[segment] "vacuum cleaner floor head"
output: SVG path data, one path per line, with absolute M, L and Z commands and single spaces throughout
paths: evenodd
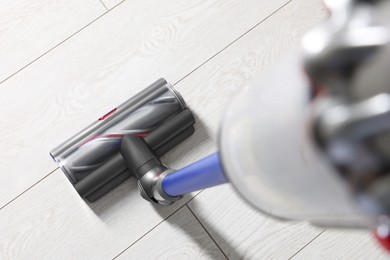
M 129 177 L 134 176 L 134 172 L 128 169 L 128 165 L 120 153 L 122 138 L 127 135 L 136 136 L 144 140 L 147 146 L 156 158 L 160 157 L 192 134 L 194 130 L 193 125 L 195 121 L 191 111 L 187 109 L 184 101 L 180 94 L 168 83 L 164 79 L 160 79 L 116 108 L 112 110 L 78 133 L 51 151 L 50 154 L 64 172 L 79 194 L 91 202 L 95 201 L 113 189 Z M 136 147 L 133 149 L 142 149 Z

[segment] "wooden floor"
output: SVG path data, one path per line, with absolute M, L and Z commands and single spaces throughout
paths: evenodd
M 139 196 L 134 180 L 129 180 L 96 203 L 88 205 L 81 199 L 63 174 L 52 161 L 48 153 L 56 145 L 157 79 L 163 77 L 176 86 L 198 118 L 195 134 L 163 158 L 164 163 L 174 168 L 182 167 L 216 150 L 216 136 L 220 118 L 228 101 L 266 67 L 291 50 L 305 32 L 322 21 L 327 14 L 319 0 L 206 0 L 159 1 L 155 0 L 33 0 L 2 0 L 0 6 L 0 259 L 275 259 L 376 259 L 389 257 L 376 244 L 369 232 L 323 229 L 303 223 L 279 222 L 257 212 L 238 197 L 229 185 L 222 186 L 195 193 L 168 207 L 153 206 Z

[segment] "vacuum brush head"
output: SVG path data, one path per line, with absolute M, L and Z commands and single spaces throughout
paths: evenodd
M 128 151 L 132 151 L 132 155 L 141 154 L 139 148 L 155 158 L 155 162 L 159 162 L 159 158 L 171 149 L 193 134 L 195 120 L 190 110 L 185 107 L 185 102 L 178 92 L 168 83 L 164 79 L 160 79 L 154 83 L 86 128 L 53 150 L 50 154 L 58 164 L 81 196 L 91 202 L 95 201 L 114 188 L 131 176 L 135 177 L 140 180 L 141 174 L 128 164 L 121 154 L 122 140 L 125 136 L 133 136 L 146 146 L 132 147 L 128 146 Z

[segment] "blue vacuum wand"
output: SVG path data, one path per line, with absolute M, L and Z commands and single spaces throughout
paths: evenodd
M 172 173 L 166 176 L 162 181 L 162 188 L 164 192 L 170 196 L 178 196 L 183 195 L 199 190 L 222 184 L 226 183 L 227 180 L 224 174 L 221 166 L 220 157 L 219 153 L 214 153 L 194 163 Z

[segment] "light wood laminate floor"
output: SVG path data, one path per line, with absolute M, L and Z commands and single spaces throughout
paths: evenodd
M 55 146 L 113 107 L 121 103 L 157 79 L 163 77 L 170 81 L 182 95 L 197 117 L 196 133 L 161 159 L 172 168 L 180 168 L 215 151 L 218 125 L 228 101 L 266 68 L 292 50 L 304 33 L 325 19 L 326 11 L 319 0 L 246 0 L 184 0 L 180 1 L 134 0 L 57 0 L 5 0 L 0 3 L 0 259 L 267 259 L 385 259 L 389 257 L 375 242 L 369 232 L 318 228 L 305 223 L 280 222 L 263 215 L 246 204 L 228 184 L 191 194 L 169 207 L 151 205 L 140 197 L 134 179 L 129 179 L 96 203 L 88 204 L 80 198 L 64 175 L 52 161 L 48 153 Z

